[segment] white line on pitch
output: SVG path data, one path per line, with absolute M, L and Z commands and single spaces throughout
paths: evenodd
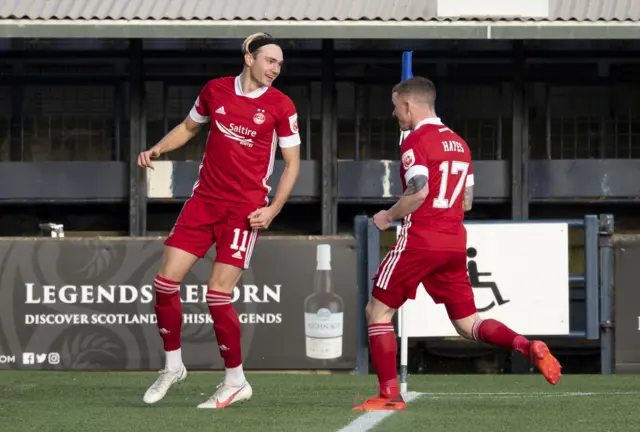
M 611 395 L 628 395 L 637 394 L 634 392 L 479 392 L 475 393 L 471 392 L 462 392 L 458 393 L 454 392 L 426 392 L 421 395 L 430 399 L 450 398 L 455 399 L 468 399 L 491 398 L 534 398 L 557 397 L 581 397 L 588 396 Z
M 421 397 L 431 399 L 442 399 L 446 398 L 455 399 L 514 398 L 537 398 L 560 397 L 578 397 L 612 395 L 634 395 L 638 392 L 427 392 L 423 393 L 419 392 L 410 392 L 404 395 L 405 402 L 409 402 Z M 372 411 L 359 417 L 337 432 L 365 432 L 371 430 L 386 418 L 398 411 Z
M 371 411 L 366 414 L 362 415 L 339 431 L 337 432 L 365 432 L 371 430 L 386 418 L 397 412 L 398 411 Z M 425 393 L 414 392 L 410 392 L 403 395 L 405 402 L 409 403 Z

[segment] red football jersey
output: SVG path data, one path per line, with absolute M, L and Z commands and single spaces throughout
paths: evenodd
M 465 141 L 441 122 L 437 117 L 424 120 L 417 125 L 415 130 L 408 135 L 401 146 L 401 164 L 400 171 L 402 179 L 403 191 L 405 191 L 407 181 L 416 174 L 422 174 L 428 177 L 428 197 L 419 209 L 405 218 L 403 224 L 409 224 L 412 235 L 418 236 L 426 249 L 454 251 L 466 251 L 466 230 L 463 224 L 464 214 L 462 206 L 465 187 L 474 185 L 474 179 L 470 151 Z
M 211 123 L 204 154 L 193 193 L 208 200 L 232 204 L 255 205 L 257 209 L 269 203 L 268 196 L 270 189 L 268 182 L 274 167 L 276 147 L 292 147 L 300 144 L 296 109 L 289 97 L 273 87 L 262 87 L 249 94 L 244 94 L 238 77 L 225 77 L 209 81 L 201 91 L 189 115 L 197 123 Z

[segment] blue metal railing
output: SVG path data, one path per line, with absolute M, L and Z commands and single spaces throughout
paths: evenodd
M 589 340 L 600 340 L 602 374 L 611 374 L 613 369 L 612 297 L 613 281 L 613 254 L 612 239 L 614 224 L 613 215 L 587 215 L 582 219 L 546 220 L 521 220 L 465 221 L 465 224 L 520 223 L 543 223 L 554 222 L 566 223 L 573 228 L 582 228 L 584 232 L 584 248 L 585 270 L 583 274 L 569 274 L 569 283 L 576 289 L 583 288 L 585 305 L 585 329 L 572 330 L 568 336 L 572 338 L 583 338 Z M 380 233 L 368 216 L 361 215 L 355 218 L 355 230 L 357 245 L 358 311 L 357 315 L 358 325 L 357 341 L 358 345 L 356 371 L 360 374 L 367 374 L 369 368 L 368 335 L 364 309 L 369 300 L 373 285 L 372 278 L 381 260 L 380 251 Z

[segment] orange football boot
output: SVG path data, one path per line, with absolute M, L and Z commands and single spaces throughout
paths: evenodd
M 534 362 L 536 366 L 544 376 L 547 381 L 553 385 L 556 385 L 562 376 L 561 371 L 562 367 L 557 359 L 553 356 L 545 343 L 541 341 L 531 341 L 529 352 L 530 354 L 530 359 Z
M 369 411 L 392 410 L 406 410 L 406 404 L 400 393 L 395 396 L 385 396 L 382 391 L 379 396 L 367 399 L 365 402 L 359 405 L 357 403 L 357 399 L 356 397 L 354 411 Z

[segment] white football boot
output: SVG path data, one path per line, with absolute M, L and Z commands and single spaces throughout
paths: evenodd
M 160 376 L 158 378 L 149 388 L 145 394 L 143 399 L 145 403 L 152 404 L 157 402 L 164 398 L 169 389 L 173 384 L 180 383 L 186 379 L 187 375 L 187 370 L 183 364 L 181 369 L 175 372 L 173 372 L 165 368 L 159 372 Z
M 239 387 L 231 386 L 222 382 L 217 387 L 217 391 L 206 401 L 200 404 L 197 408 L 208 409 L 219 409 L 224 408 L 234 403 L 248 401 L 252 396 L 252 389 L 247 380 L 243 385 Z

